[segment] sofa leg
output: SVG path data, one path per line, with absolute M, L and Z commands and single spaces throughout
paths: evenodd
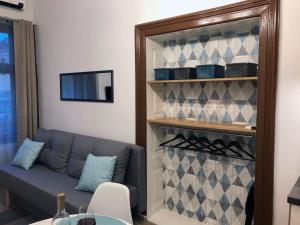
M 11 208 L 13 204 L 12 203 L 12 194 L 10 190 L 6 189 L 5 189 L 4 193 L 5 191 L 5 205 L 7 208 Z

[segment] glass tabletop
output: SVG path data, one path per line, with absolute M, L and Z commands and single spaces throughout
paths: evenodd
M 60 220 L 56 225 L 77 225 L 79 220 L 85 218 L 95 218 L 96 222 L 96 225 L 126 225 L 125 223 L 117 219 L 111 217 L 98 215 L 77 215 L 75 216 L 74 216 Z

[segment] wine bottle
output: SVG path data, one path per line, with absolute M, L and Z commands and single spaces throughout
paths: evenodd
M 57 196 L 57 212 L 55 216 L 53 218 L 51 225 L 59 225 L 61 220 L 65 220 L 65 222 L 62 224 L 66 224 L 66 217 L 67 219 L 69 216 L 70 215 L 66 212 L 65 207 L 65 194 L 63 193 L 58 193 Z

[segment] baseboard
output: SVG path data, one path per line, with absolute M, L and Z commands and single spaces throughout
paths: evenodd
M 140 214 L 134 214 L 134 218 L 135 218 L 142 221 L 147 221 L 147 216 Z

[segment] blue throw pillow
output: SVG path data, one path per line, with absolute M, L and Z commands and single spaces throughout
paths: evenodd
M 37 158 L 45 143 L 32 141 L 29 139 L 27 137 L 20 147 L 12 162 L 12 166 L 13 165 L 23 168 L 27 170 L 31 167 Z
M 91 154 L 89 154 L 85 163 L 79 182 L 78 186 L 74 189 L 79 190 L 91 192 L 95 192 L 95 191 L 100 184 L 111 181 L 114 171 L 115 164 L 117 159 L 117 156 L 108 157 L 108 156 L 97 157 Z

